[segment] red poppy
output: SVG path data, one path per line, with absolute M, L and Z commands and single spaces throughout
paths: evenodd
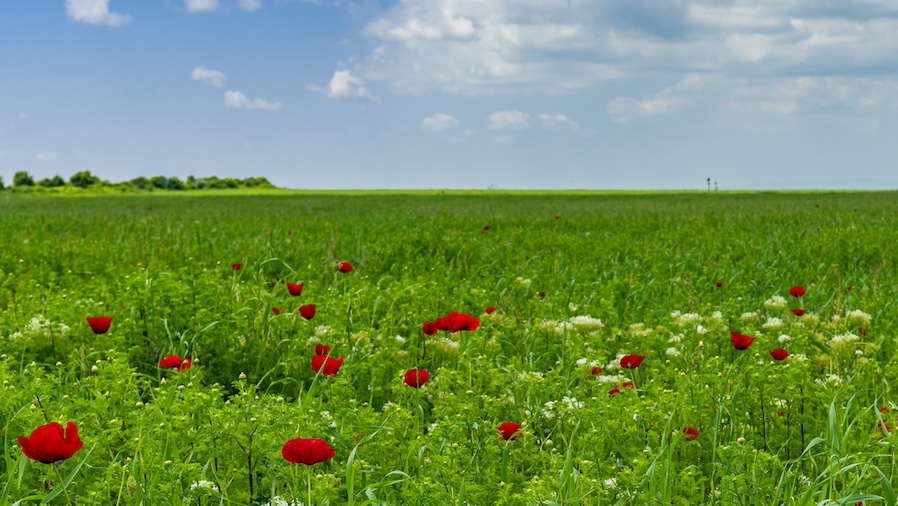
M 322 439 L 306 439 L 298 438 L 287 441 L 282 448 L 282 457 L 289 462 L 296 464 L 312 465 L 330 460 L 334 457 L 335 453 L 328 443 Z
M 297 296 L 301 295 L 304 285 L 303 283 L 297 284 L 290 283 L 286 283 L 286 286 L 291 296 Z
M 743 335 L 733 331 L 731 331 L 731 340 L 733 345 L 735 349 L 740 350 L 744 350 L 748 349 L 755 339 L 755 338 Z
M 715 284 L 715 285 L 717 288 L 721 288 L 723 284 L 722 282 L 718 281 Z
M 304 305 L 299 308 L 300 315 L 305 319 L 308 320 L 312 319 L 316 313 L 316 307 L 313 303 L 308 305 Z
M 330 347 L 322 344 L 317 344 L 315 347 L 315 355 L 318 356 L 326 356 L 328 355 L 330 351 Z
M 447 330 L 452 333 L 464 330 L 471 332 L 475 331 L 479 327 L 480 323 L 479 319 L 470 315 L 456 312 L 452 312 L 445 317 L 448 321 L 448 326 Z
M 885 406 L 882 406 L 880 410 L 881 413 L 885 413 L 889 412 L 889 408 Z
M 610 389 L 608 393 L 610 396 L 614 396 L 617 395 L 621 393 L 621 391 L 619 387 L 617 387 Z
M 641 355 L 631 354 L 623 357 L 620 361 L 620 367 L 627 369 L 634 369 L 639 367 L 643 361 L 646 355 Z
M 92 331 L 96 334 L 105 334 L 109 330 L 113 317 L 90 317 L 85 319 L 90 327 Z
M 317 355 L 311 359 L 311 366 L 313 371 L 327 377 L 336 375 L 338 372 L 344 360 L 344 356 L 336 360 L 330 357 L 319 355 Z
M 192 360 L 189 358 L 182 358 L 176 354 L 172 356 L 168 356 L 159 361 L 159 367 L 162 368 L 175 369 L 179 371 L 189 370 L 192 366 Z
M 805 289 L 802 286 L 798 285 L 792 287 L 789 292 L 791 296 L 795 297 L 797 298 L 802 296 L 806 293 Z
M 502 439 L 506 441 L 513 438 L 518 439 L 523 435 L 518 432 L 522 429 L 522 425 L 514 422 L 503 422 L 497 429 L 500 434 Z
M 493 314 L 496 310 L 496 308 L 494 307 L 487 307 L 485 311 L 486 314 Z
M 620 385 L 620 388 L 631 389 L 635 389 L 635 384 L 632 382 L 625 382 Z
M 544 299 L 546 295 L 545 292 L 539 292 L 538 295 L 541 299 Z
M 859 334 L 864 336 L 868 335 L 869 331 L 868 329 L 864 328 L 860 328 L 859 330 Z
M 235 263 L 231 264 L 232 269 L 238 271 L 242 269 L 243 268 L 243 264 L 241 263 Z
M 779 348 L 774 350 L 769 353 L 775 360 L 780 361 L 784 360 L 789 357 L 789 353 L 784 349 Z
M 602 369 L 598 367 L 593 367 L 591 370 L 591 374 L 593 375 L 597 375 L 602 373 Z
M 485 225 L 482 230 L 481 234 L 485 233 L 490 230 L 490 225 Z
M 279 315 L 281 314 L 281 310 L 278 308 L 273 306 L 272 311 L 275 315 Z
M 425 335 L 432 336 L 436 334 L 438 330 L 436 324 L 433 322 L 425 322 L 422 327 L 422 331 Z
M 339 263 L 339 272 L 343 273 L 347 273 L 351 272 L 353 268 L 351 264 L 347 261 L 343 261 Z
M 427 383 L 430 378 L 428 371 L 421 369 L 410 369 L 405 373 L 403 380 L 406 385 L 415 388 L 419 388 Z
M 558 215 L 557 215 L 553 218 L 556 220 L 560 220 L 562 218 Z
M 684 440 L 689 441 L 694 441 L 699 435 L 699 431 L 692 427 L 687 427 L 683 429 Z
M 847 290 L 850 291 L 852 290 L 852 286 L 848 285 L 850 286 L 847 286 Z
M 56 421 L 36 428 L 29 437 L 19 436 L 18 440 L 26 457 L 45 464 L 49 464 L 69 459 L 83 447 L 83 442 L 79 439 L 77 426 L 72 422 L 68 422 L 65 429 Z
M 802 309 L 794 309 L 793 308 L 792 313 L 797 316 L 801 316 L 805 314 L 806 312 L 806 310 Z

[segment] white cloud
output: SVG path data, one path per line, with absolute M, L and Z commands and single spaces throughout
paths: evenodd
M 218 0 L 185 0 L 186 7 L 188 12 L 208 12 L 216 10 L 218 7 Z
M 200 81 L 211 86 L 218 87 L 224 87 L 226 79 L 226 77 L 224 73 L 220 71 L 207 68 L 203 66 L 198 66 L 191 72 L 191 80 L 196 81 Z
M 553 130 L 569 129 L 573 130 L 578 128 L 578 124 L 563 114 L 556 114 L 552 115 L 548 114 L 537 114 L 535 118 L 539 125 L 543 128 Z
M 891 0 L 791 0 L 754 2 L 749 0 L 497 0 L 487 1 L 433 0 L 405 0 L 394 3 L 368 23 L 364 32 L 378 44 L 357 72 L 368 81 L 382 81 L 398 92 L 440 91 L 457 94 L 566 93 L 600 86 L 613 80 L 657 78 L 676 79 L 685 74 L 699 74 L 722 79 L 754 78 L 759 79 L 791 78 L 799 75 L 838 78 L 846 74 L 865 75 L 883 84 L 894 75 L 894 55 L 898 53 L 898 4 Z M 681 104 L 664 96 L 618 101 L 613 109 L 627 112 L 622 118 L 679 108 Z
M 262 4 L 260 0 L 239 0 L 238 2 L 239 8 L 247 12 L 252 12 L 261 8 Z
M 116 27 L 131 23 L 132 19 L 131 15 L 126 15 L 109 12 L 109 6 L 110 0 L 66 0 L 65 4 L 66 8 L 66 15 L 73 20 L 79 22 L 96 25 L 102 25 Z
M 490 114 L 488 118 L 489 126 L 489 130 L 517 130 L 524 129 L 529 127 L 529 115 L 520 111 L 514 110 L 506 110 Z
M 60 156 L 57 152 L 42 152 L 35 155 L 35 160 L 40 161 L 50 161 L 58 159 Z
M 250 99 L 239 91 L 227 91 L 224 96 L 225 106 L 231 108 L 254 110 L 266 110 L 273 111 L 280 110 L 282 106 L 280 102 L 269 102 L 260 98 Z
M 338 70 L 334 72 L 331 80 L 327 86 L 321 87 L 311 84 L 307 86 L 307 90 L 323 94 L 329 98 L 335 99 L 350 98 L 357 98 L 370 100 L 375 102 L 379 100 L 365 88 L 363 79 L 353 75 L 349 70 Z
M 458 126 L 461 123 L 457 119 L 450 115 L 442 113 L 438 113 L 426 118 L 422 121 L 421 128 L 422 130 L 432 132 L 442 132 Z

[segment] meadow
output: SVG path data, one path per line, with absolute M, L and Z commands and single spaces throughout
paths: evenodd
M 258 195 L 36 196 L 0 194 L 0 419 L 4 452 L 0 463 L 0 504 L 148 505 L 489 505 L 670 504 L 761 505 L 898 504 L 898 470 L 896 374 L 898 200 L 895 192 L 781 193 L 273 192 Z M 83 447 L 40 461 L 25 455 L 20 438 L 52 422 L 75 425 Z M 287 441 L 320 438 L 334 452 L 316 451 L 308 464 L 296 463 Z M 108 332 L 95 334 L 86 318 L 112 316 Z

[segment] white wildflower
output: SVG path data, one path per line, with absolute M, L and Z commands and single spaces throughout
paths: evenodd
M 199 488 L 207 489 L 212 490 L 217 490 L 215 483 L 205 480 L 200 480 L 190 485 L 190 490 L 193 491 Z
M 746 321 L 752 321 L 757 320 L 758 316 L 758 313 L 754 312 L 744 312 L 740 317 L 741 320 Z
M 668 341 L 668 343 L 674 344 L 682 342 L 681 341 L 683 336 L 682 334 L 678 334 L 676 335 L 672 335 L 672 336 Z
M 769 299 L 764 302 L 764 306 L 769 310 L 781 310 L 786 308 L 787 302 L 785 298 L 779 295 L 774 295 Z
M 859 339 L 858 336 L 851 333 L 845 334 L 840 334 L 833 337 L 828 343 L 832 347 L 838 346 L 844 344 L 846 344 Z
M 589 359 L 583 358 L 576 360 L 576 365 L 581 367 L 587 365 Z
M 532 282 L 530 279 L 526 279 L 522 277 L 518 276 L 515 280 L 517 284 L 525 288 L 529 288 Z
M 320 339 L 327 336 L 331 332 L 332 328 L 326 325 L 320 325 L 315 328 L 315 337 Z
M 776 317 L 772 317 L 767 319 L 767 320 L 762 326 L 762 328 L 767 329 L 776 329 L 781 327 L 785 324 L 782 319 Z
M 680 351 L 673 347 L 671 347 L 666 350 L 666 355 L 672 357 L 676 357 L 680 356 Z
M 578 309 L 578 305 L 573 303 L 574 302 L 570 302 L 568 306 L 570 311 L 572 312 L 576 312 Z
M 571 325 L 578 330 L 588 330 L 604 328 L 604 325 L 600 319 L 591 317 L 587 315 L 582 316 L 574 316 L 568 320 Z
M 785 334 L 783 334 L 778 337 L 778 342 L 782 344 L 784 344 L 791 340 L 791 337 Z
M 398 336 L 395 336 L 395 341 L 400 345 L 405 343 L 407 339 L 400 335 L 396 335 Z
M 627 380 L 627 378 L 621 375 L 599 375 L 595 377 L 599 383 L 604 384 L 619 384 Z
M 696 326 L 696 333 L 700 335 L 706 335 L 709 331 L 708 329 L 701 325 Z
M 617 488 L 617 482 L 616 478 L 609 478 L 604 481 L 604 487 L 607 489 L 612 490 Z
M 866 327 L 870 325 L 872 319 L 871 315 L 860 310 L 853 310 L 848 313 L 847 318 L 849 324 L 857 325 Z
M 567 406 L 569 410 L 572 410 L 581 408 L 584 406 L 584 402 L 580 401 L 573 397 L 564 396 L 561 401 L 568 405 Z

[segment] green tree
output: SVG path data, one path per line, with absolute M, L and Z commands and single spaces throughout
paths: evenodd
M 153 187 L 159 189 L 166 189 L 168 184 L 168 179 L 164 176 L 152 176 L 149 181 Z
M 28 172 L 24 171 L 19 171 L 14 174 L 13 180 L 13 184 L 15 187 L 34 186 L 34 180 L 32 176 Z
M 4 183 L 2 177 L 0 177 L 0 190 L 3 190 L 5 188 Z
M 79 171 L 71 176 L 69 182 L 72 186 L 80 188 L 87 188 L 96 184 L 100 184 L 100 179 L 98 177 L 94 176 L 88 171 Z
M 146 178 L 141 176 L 133 179 L 130 182 L 132 186 L 140 190 L 144 190 L 148 189 L 151 185 L 150 181 Z
M 47 187 L 60 187 L 65 186 L 66 182 L 60 175 L 56 175 L 52 178 L 45 178 L 38 181 L 37 184 L 38 186 Z

